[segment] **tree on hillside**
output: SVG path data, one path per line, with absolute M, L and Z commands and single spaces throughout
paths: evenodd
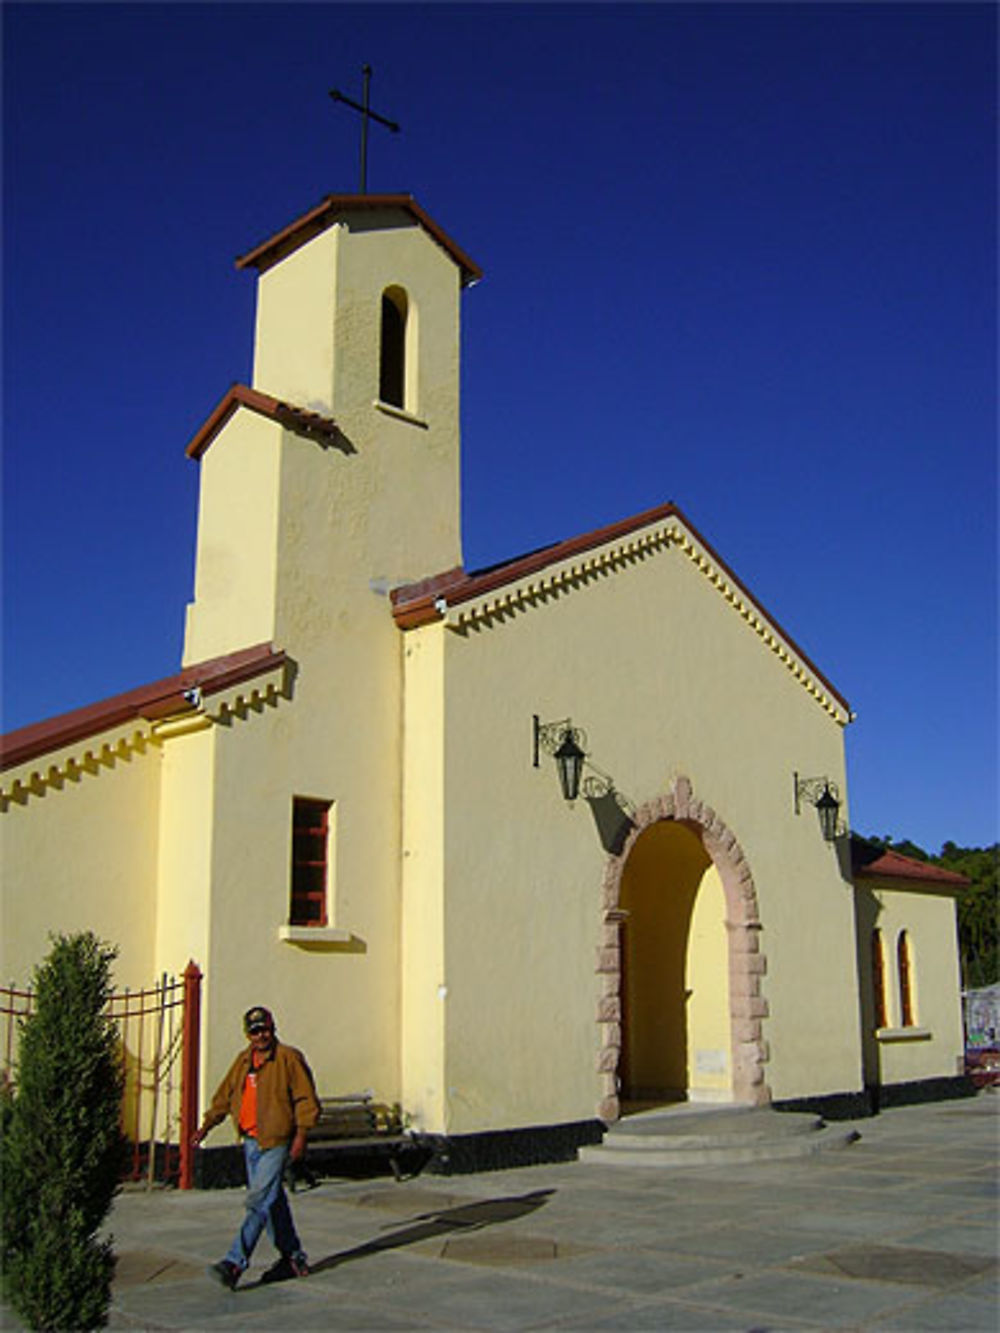
M 961 945 L 963 986 L 967 989 L 975 989 L 1000 981 L 1000 889 L 998 885 L 999 843 L 987 848 L 961 848 L 950 842 L 946 842 L 939 857 L 932 858 L 935 862 L 968 878 L 972 885 L 959 896 L 958 910 Z
M 2 1252 L 6 1295 L 32 1329 L 95 1329 L 107 1322 L 114 1262 L 110 1240 L 97 1238 L 117 1189 L 122 1156 L 122 1138 L 119 1124 L 122 1074 L 117 1031 L 104 1010 L 111 991 L 111 964 L 116 952 L 89 933 L 55 937 L 49 956 L 34 974 L 35 1009 L 22 1026 L 15 1095 L 5 1114 L 0 1163 L 2 1171 Z

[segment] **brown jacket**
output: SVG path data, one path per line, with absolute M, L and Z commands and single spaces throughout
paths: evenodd
M 257 1094 L 257 1142 L 262 1150 L 288 1142 L 296 1132 L 307 1129 L 316 1124 L 320 1111 L 312 1074 L 302 1052 L 276 1041 L 267 1058 L 258 1071 Z M 207 1130 L 220 1123 L 229 1114 L 237 1128 L 244 1084 L 250 1068 L 251 1052 L 248 1046 L 236 1058 L 216 1090 L 202 1123 L 202 1129 Z

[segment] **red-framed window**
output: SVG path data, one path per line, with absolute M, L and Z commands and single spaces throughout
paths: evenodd
M 331 802 L 296 796 L 293 800 L 293 817 L 291 863 L 291 897 L 289 921 L 290 925 L 319 927 L 327 925 L 327 900 L 329 831 Z
M 876 929 L 872 932 L 871 942 L 872 960 L 872 979 L 875 1019 L 875 1025 L 878 1030 L 887 1027 L 887 1015 L 884 960 L 882 934 L 880 930 Z
M 899 933 L 897 944 L 897 957 L 900 1003 L 900 1026 L 905 1027 L 915 1026 L 913 999 L 912 959 L 908 932 L 904 930 Z

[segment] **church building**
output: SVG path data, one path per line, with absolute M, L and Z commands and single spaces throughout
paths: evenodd
M 851 841 L 843 747 L 850 705 L 679 508 L 667 503 L 481 571 L 463 567 L 460 529 L 459 316 L 478 266 L 409 195 L 332 195 L 236 261 L 258 284 L 252 383 L 230 387 L 186 448 L 200 474 L 196 572 L 180 670 L 163 679 L 3 738 L 3 975 L 26 984 L 53 930 L 91 929 L 118 946 L 117 981 L 138 987 L 195 959 L 203 973 L 201 1095 L 210 1094 L 241 1041 L 240 1015 L 257 1002 L 273 1009 L 282 1038 L 306 1051 L 323 1096 L 369 1088 L 475 1166 L 478 1144 L 502 1144 L 505 1162 L 566 1154 L 634 1105 L 671 1101 L 861 1109 L 874 1090 L 944 1088 L 961 1070 L 963 1047 L 955 905 L 962 878 Z

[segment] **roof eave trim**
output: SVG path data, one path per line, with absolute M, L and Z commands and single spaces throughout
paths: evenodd
M 629 535 L 642 527 L 680 514 L 675 505 L 666 504 L 599 529 L 545 547 L 492 569 L 488 573 L 467 575 L 461 570 L 452 570 L 440 576 L 396 590 L 392 593 L 394 619 L 401 629 L 416 628 L 442 618 L 440 603 L 443 596 L 450 608 L 471 601 L 539 572 L 548 567 Z
M 971 881 L 958 873 L 943 871 L 939 868 L 936 874 L 921 874 L 906 871 L 887 869 L 877 869 L 872 866 L 866 866 L 853 871 L 854 880 L 865 880 L 891 882 L 892 887 L 901 889 L 909 886 L 914 888 L 933 889 L 952 892 L 960 892 L 971 887 Z
M 7 771 L 44 755 L 138 719 L 153 721 L 193 706 L 185 696 L 196 689 L 206 698 L 286 664 L 288 655 L 267 642 L 191 665 L 175 675 L 11 732 L 0 738 L 0 771 Z
M 685 549 L 695 543 L 739 595 L 745 606 L 752 608 L 754 617 L 768 628 L 775 641 L 785 645 L 784 654 L 800 663 L 797 674 L 811 676 L 843 713 L 842 722 L 851 722 L 855 716 L 848 702 L 787 633 L 675 504 L 670 502 L 613 524 L 544 548 L 496 567 L 481 575 L 457 576 L 455 571 L 396 590 L 392 595 L 394 620 L 401 630 L 411 630 L 443 620 L 447 611 L 533 576 L 553 565 L 583 556 L 599 547 L 625 541 L 645 528 L 671 520 L 686 530 Z
M 326 195 L 321 202 L 279 231 L 235 260 L 236 269 L 254 268 L 263 273 L 333 224 L 344 213 L 383 208 L 394 208 L 406 210 L 452 259 L 460 269 L 463 287 L 482 279 L 482 270 L 444 231 L 409 194 L 382 194 L 378 195 Z

